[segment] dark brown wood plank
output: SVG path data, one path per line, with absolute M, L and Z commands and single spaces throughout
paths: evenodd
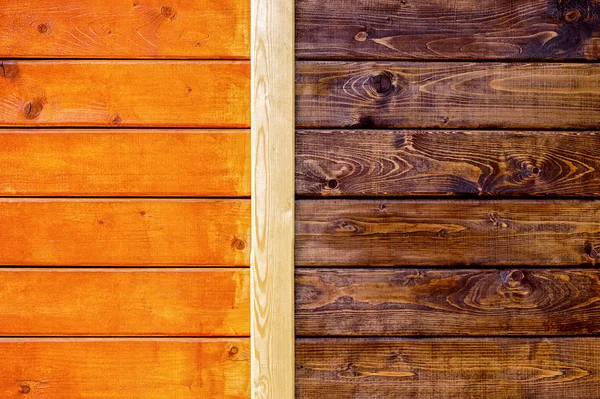
M 413 130 L 395 131 L 350 130 L 344 131 L 320 130 L 301 130 L 296 133 L 296 193 L 303 196 L 396 196 L 419 195 L 486 195 L 509 196 L 525 195 L 550 196 L 600 196 L 600 134 L 596 132 L 550 132 L 478 131 L 417 131 Z
M 371 269 L 297 269 L 295 281 L 296 300 L 295 317 L 297 336 L 368 336 L 519 335 L 579 335 L 600 333 L 600 274 L 597 270 L 523 269 L 495 270 L 434 270 L 412 269 L 393 270 Z
M 600 66 L 593 64 L 449 63 L 369 62 L 298 62 L 296 74 L 296 123 L 300 128 L 424 128 L 591 129 L 596 129 L 600 124 Z
M 473 399 L 600 399 L 600 338 L 543 338 L 519 339 L 515 338 L 481 339 L 300 339 L 296 346 L 296 399 L 326 398 L 331 399 L 409 399 L 413 398 L 458 399 L 468 398 Z
M 355 1 L 341 0 L 320 1 L 316 0 L 297 0 L 296 5 L 296 53 L 298 58 L 313 59 L 484 59 L 598 59 L 600 55 L 600 6 L 592 0 L 561 1 L 557 0 L 488 0 L 484 2 L 469 0 L 458 0 L 450 2 L 445 0 L 359 0 Z
M 250 398 L 250 344 L 248 338 L 210 339 L 69 339 L 0 339 L 0 397 L 8 399 L 34 398 L 39 399 L 123 399 L 189 399 L 208 398 L 241 399 Z
M 296 203 L 296 246 L 295 259 L 298 266 L 397 266 L 520 265 L 545 266 L 596 265 L 600 252 L 600 201 L 560 200 L 516 200 L 512 201 L 452 200 L 301 200 Z

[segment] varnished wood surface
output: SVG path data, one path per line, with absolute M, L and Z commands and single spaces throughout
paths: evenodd
M 148 0 L 115 1 L 95 0 L 38 0 L 34 2 L 7 1 L 3 6 L 0 16 L 0 57 L 67 58 L 249 58 L 249 19 L 250 6 L 248 1 L 228 0 L 174 0 L 168 1 Z
M 0 72 L 0 125 L 9 126 L 107 126 L 236 128 L 249 126 L 249 82 L 250 64 L 246 61 L 15 61 L 2 61 Z
M 76 266 L 81 265 L 104 266 L 189 266 L 193 265 L 220 266 L 249 266 L 250 238 L 250 200 L 166 200 L 68 199 L 2 199 L 0 203 L 0 264 L 5 265 Z
M 120 399 L 124 397 L 135 399 L 210 399 L 215 398 L 240 399 L 249 397 L 250 364 L 249 359 L 249 343 L 247 338 L 232 339 L 9 339 L 0 339 L 0 396 L 8 399 L 27 398 L 60 399 L 78 399 L 85 398 Z
M 0 130 L 0 158 L 4 161 L 0 173 L 0 194 L 6 196 L 250 196 L 250 132 L 243 130 L 172 130 L 168 131 L 147 129 L 141 130 L 40 130 L 36 129 L 22 130 Z
M 296 265 L 301 266 L 408 266 L 521 265 L 544 266 L 596 265 L 600 252 L 600 202 L 576 200 L 516 200 L 510 201 L 486 200 L 300 200 L 296 206 Z
M 591 0 L 574 1 L 544 0 L 489 0 L 483 3 L 471 0 L 459 0 L 450 2 L 443 0 L 361 0 L 357 1 L 339 0 L 322 1 L 314 0 L 298 0 L 296 17 L 297 29 L 297 57 L 308 59 L 490 59 L 599 59 L 600 53 L 599 6 Z
M 296 193 L 303 196 L 400 196 L 423 195 L 542 196 L 600 196 L 600 135 L 596 132 L 566 132 L 544 131 L 537 132 L 485 131 L 424 131 L 408 130 L 398 131 L 348 130 L 344 131 L 326 130 L 301 130 L 296 133 Z
M 245 269 L 41 269 L 21 268 L 17 269 L 0 269 L 0 335 L 17 336 L 249 336 L 249 271 Z
M 461 128 L 596 129 L 600 123 L 600 67 L 594 64 L 485 63 L 369 62 L 298 62 L 296 77 L 296 120 L 298 127 L 313 128 Z
M 315 398 L 392 399 L 432 398 L 441 399 L 474 398 L 499 399 L 600 399 L 600 381 L 600 338 L 558 339 L 531 338 L 465 339 L 438 339 L 302 339 L 297 342 L 296 372 L 297 376 L 296 399 L 311 399 Z
M 371 269 L 297 269 L 296 274 L 296 331 L 298 336 L 416 336 L 551 335 L 583 335 L 600 333 L 600 274 L 597 270 L 581 269 L 519 269 L 485 270 Z
M 251 330 L 252 366 L 251 399 L 292 399 L 294 395 L 294 140 L 295 125 L 294 72 L 294 0 L 252 0 L 252 48 L 251 99 L 252 119 L 251 138 L 252 158 L 252 200 L 251 305 Z

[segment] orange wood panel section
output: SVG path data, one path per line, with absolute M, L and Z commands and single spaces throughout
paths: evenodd
M 157 335 L 180 336 L 249 336 L 249 269 L 39 269 L 21 268 L 17 269 L 0 269 L 0 335 L 13 336 L 148 336 Z
M 149 399 L 248 398 L 250 385 L 249 339 L 245 338 L 232 339 L 156 339 L 152 340 L 128 339 L 1 339 L 0 345 L 0 397 L 8 399 L 27 398 L 52 399 Z
M 249 58 L 250 2 L 234 0 L 141 0 L 119 1 L 93 0 L 37 0 L 33 2 L 5 1 L 0 16 L 0 57 L 97 58 Z
M 0 126 L 114 126 L 235 128 L 249 127 L 250 115 L 250 65 L 247 61 L 22 61 L 3 61 L 0 70 Z
M 180 266 L 197 265 L 220 266 L 245 266 L 249 264 L 250 200 L 145 200 L 19 199 L 5 199 L 0 201 L 0 265 L 101 266 Z
M 250 196 L 250 135 L 248 130 L 108 130 L 11 130 L 0 131 L 0 158 L 4 161 L 0 173 L 0 196 L 38 196 Z

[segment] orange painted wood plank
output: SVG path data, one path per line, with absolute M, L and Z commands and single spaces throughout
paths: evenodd
M 230 0 L 142 0 L 120 1 L 88 0 L 38 0 L 34 2 L 9 1 L 3 4 L 0 16 L 0 56 L 18 57 L 117 58 L 249 58 L 250 3 L 246 1 Z
M 250 196 L 250 133 L 246 130 L 180 130 L 174 131 L 152 130 L 11 130 L 0 130 L 0 157 L 3 161 L 3 166 L 0 170 L 0 194 L 4 196 L 239 196 Z
M 85 399 L 147 399 L 250 398 L 250 383 L 249 338 L 232 339 L 9 339 L 0 339 L 0 394 L 2 398 Z
M 0 265 L 119 266 L 187 266 L 191 265 L 236 266 L 245 266 L 249 264 L 250 232 L 250 200 L 107 200 L 57 199 L 2 199 L 0 203 Z
M 0 72 L 0 126 L 143 126 L 227 128 L 249 127 L 250 97 L 250 64 L 246 61 L 33 61 L 2 61 Z
M 41 269 L 21 268 L 17 269 L 0 269 L 0 335 L 13 336 L 249 336 L 249 269 Z

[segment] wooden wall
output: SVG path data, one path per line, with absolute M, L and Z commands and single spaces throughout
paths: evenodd
M 296 267 L 296 398 L 347 398 L 600 399 L 600 274 L 597 269 L 600 257 L 600 72 L 600 6 L 590 0 L 489 0 L 485 1 L 393 0 L 326 1 L 296 0 Z
M 248 398 L 250 394 L 249 300 L 250 214 L 250 26 L 250 2 L 235 0 L 138 0 L 113 2 L 96 0 L 42 0 L 30 3 L 4 1 L 0 15 L 0 224 L 0 394 L 2 398 L 36 397 L 45 399 L 106 398 Z

